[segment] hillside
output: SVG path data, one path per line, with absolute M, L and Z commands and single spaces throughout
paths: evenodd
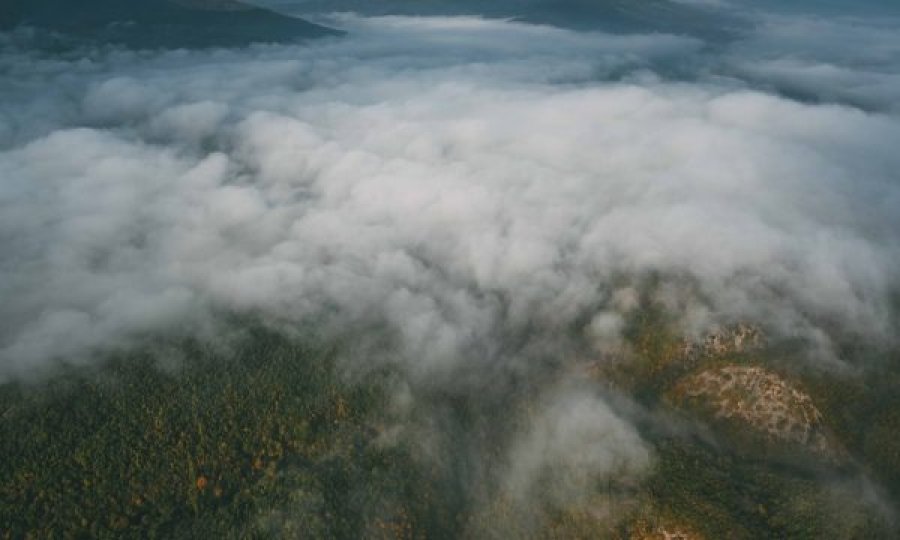
M 218 46 L 239 46 L 255 42 L 286 42 L 338 34 L 335 30 L 232 0 L 148 0 L 137 3 L 108 0 L 86 0 L 77 4 L 61 0 L 14 0 L 0 15 L 0 30 L 26 26 L 51 31 L 79 41 L 119 44 L 137 48 L 198 48 Z

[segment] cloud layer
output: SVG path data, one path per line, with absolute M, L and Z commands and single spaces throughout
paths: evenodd
M 893 31 L 872 32 L 871 21 L 821 21 L 800 15 L 761 16 L 755 31 L 730 44 L 711 47 L 694 37 L 589 33 L 478 18 L 338 17 L 331 19 L 350 35 L 305 46 L 258 46 L 237 50 L 133 52 L 102 48 L 55 57 L 30 51 L 27 34 L 3 35 L 0 70 L 0 381 L 42 375 L 58 363 L 88 363 L 100 351 L 127 346 L 144 337 L 188 332 L 215 336 L 217 315 L 248 313 L 274 323 L 309 326 L 326 335 L 361 336 L 374 327 L 391 342 L 350 359 L 359 368 L 388 356 L 407 376 L 395 405 L 402 422 L 426 446 L 441 436 L 439 407 L 423 413 L 415 404 L 430 392 L 465 392 L 492 414 L 503 414 L 504 386 L 513 375 L 537 388 L 532 421 L 509 435 L 504 456 L 491 458 L 470 440 L 474 471 L 493 459 L 498 493 L 526 497 L 535 484 L 557 502 L 568 502 L 599 477 L 639 474 L 653 459 L 622 405 L 587 389 L 544 389 L 542 364 L 587 351 L 600 357 L 619 346 L 625 315 L 636 307 L 641 280 L 654 275 L 664 284 L 659 295 L 690 334 L 724 321 L 755 320 L 776 336 L 799 337 L 819 345 L 814 362 L 834 361 L 830 343 L 844 334 L 892 345 L 897 335 L 896 301 L 900 275 L 900 122 L 895 111 L 900 46 Z M 852 54 L 831 42 L 864 36 L 870 46 Z
M 697 317 L 761 317 L 790 332 L 804 332 L 827 320 L 868 336 L 887 339 L 893 330 L 890 299 L 897 286 L 900 158 L 893 149 L 900 127 L 894 116 L 845 106 L 803 103 L 760 92 L 733 78 L 698 74 L 692 83 L 654 75 L 688 63 L 700 45 L 694 39 L 665 36 L 609 36 L 479 19 L 345 18 L 341 22 L 354 36 L 310 47 L 260 47 L 234 51 L 147 53 L 97 52 L 81 59 L 35 58 L 11 46 L 3 56 L 3 104 L 0 126 L 3 219 L 2 375 L 8 378 L 63 355 L 70 359 L 132 334 L 182 325 L 207 309 L 249 310 L 296 321 L 315 318 L 347 324 L 379 319 L 402 336 L 401 345 L 417 369 L 451 364 L 511 327 L 563 328 L 607 303 L 612 277 L 660 272 L 695 279 L 706 301 Z M 740 55 L 745 41 L 723 58 Z

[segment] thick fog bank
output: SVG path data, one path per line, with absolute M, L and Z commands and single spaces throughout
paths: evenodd
M 766 49 L 779 34 L 771 25 L 720 56 L 699 60 L 702 43 L 692 38 L 657 35 L 614 36 L 471 18 L 343 18 L 351 38 L 310 46 L 262 46 L 241 50 L 160 53 L 90 52 L 78 59 L 43 56 L 9 43 L 0 59 L 0 170 L 2 174 L 2 375 L 7 378 L 63 357 L 70 361 L 135 334 L 185 326 L 213 309 L 249 311 L 292 321 L 314 320 L 338 326 L 376 322 L 399 334 L 403 357 L 418 371 L 489 359 L 497 337 L 519 328 L 566 329 L 612 310 L 610 297 L 632 277 L 658 273 L 686 278 L 697 290 L 682 308 L 687 332 L 719 319 L 752 318 L 806 338 L 835 326 L 873 340 L 893 340 L 900 222 L 899 121 L 889 109 L 867 112 L 853 106 L 792 100 L 763 92 L 721 69 L 750 70 L 765 53 L 776 66 L 802 61 L 803 54 L 781 57 Z M 868 34 L 870 57 L 886 66 L 880 86 L 865 84 L 858 90 L 878 103 L 895 94 L 897 44 L 890 34 Z M 843 58 L 811 37 L 791 49 L 822 58 Z M 844 91 L 847 77 L 816 78 L 815 90 L 823 95 Z M 693 82 L 659 76 L 676 65 L 695 70 Z M 868 77 L 866 66 L 846 76 Z

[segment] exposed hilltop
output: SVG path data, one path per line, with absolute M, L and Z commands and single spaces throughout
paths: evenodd
M 738 429 L 749 428 L 774 443 L 785 443 L 801 446 L 816 454 L 829 458 L 836 458 L 841 453 L 823 428 L 823 417 L 810 396 L 782 377 L 759 366 L 729 365 L 721 368 L 705 370 L 685 378 L 676 385 L 676 393 L 680 401 L 691 403 L 699 409 L 712 415 L 714 420 L 733 424 Z

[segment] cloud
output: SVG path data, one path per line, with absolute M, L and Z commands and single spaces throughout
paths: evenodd
M 343 18 L 354 38 L 309 46 L 260 46 L 244 50 L 164 53 L 94 52 L 83 59 L 31 58 L 13 48 L 3 54 L 3 66 L 18 76 L 3 83 L 2 218 L 4 322 L 0 374 L 8 378 L 61 355 L 73 358 L 131 334 L 158 331 L 208 309 L 248 310 L 297 321 L 333 312 L 336 326 L 378 319 L 397 331 L 406 358 L 424 373 L 458 362 L 511 327 L 563 328 L 606 303 L 610 276 L 661 272 L 696 279 L 713 317 L 760 317 L 790 332 L 810 332 L 823 320 L 836 320 L 853 332 L 883 340 L 893 335 L 890 296 L 896 290 L 900 193 L 894 173 L 900 166 L 891 141 L 900 140 L 900 126 L 893 115 L 800 103 L 717 80 L 668 81 L 651 73 L 698 51 L 696 40 L 666 36 L 610 36 L 473 18 Z M 598 318 L 590 331 L 611 326 Z
M 900 63 L 900 42 L 896 38 L 896 29 L 900 19 L 896 16 L 862 17 L 845 14 L 824 16 L 815 12 L 789 15 L 776 13 L 756 14 L 754 30 L 736 43 L 727 58 L 727 69 L 746 79 L 796 98 L 812 101 L 838 102 L 870 110 L 896 110 L 899 84 L 897 67 Z M 854 47 L 847 47 L 846 43 L 854 43 Z
M 503 455 L 471 448 L 502 492 L 526 494 L 549 477 L 557 504 L 578 499 L 592 478 L 640 476 L 653 459 L 632 420 L 605 397 L 544 378 L 547 364 L 580 354 L 606 355 L 620 348 L 628 314 L 639 306 L 642 279 L 653 274 L 664 282 L 657 296 L 691 333 L 720 322 L 755 320 L 776 336 L 806 338 L 825 356 L 844 333 L 876 343 L 896 344 L 900 214 L 900 125 L 894 105 L 898 59 L 890 34 L 871 34 L 866 64 L 810 31 L 795 42 L 786 28 L 811 24 L 806 18 L 778 19 L 720 49 L 690 37 L 588 33 L 482 18 L 340 17 L 335 19 L 349 37 L 328 42 L 201 51 L 136 52 L 85 48 L 80 55 L 48 56 L 28 50 L 26 37 L 4 38 L 0 59 L 0 147 L 0 381 L 40 376 L 59 363 L 88 363 L 101 351 L 129 346 L 147 337 L 183 333 L 213 336 L 221 313 L 251 314 L 266 321 L 311 326 L 324 335 L 364 339 L 372 327 L 388 337 L 347 361 L 361 372 L 380 360 L 393 362 L 406 376 L 394 407 L 423 446 L 442 437 L 440 406 L 420 412 L 431 391 L 461 392 L 495 419 L 497 402 L 522 405 L 512 386 L 531 383 L 536 410 L 520 425 L 502 425 Z M 817 21 L 842 39 L 869 31 Z M 816 99 L 793 99 L 787 89 L 800 89 Z
M 553 399 L 550 404 L 541 407 L 541 416 L 535 420 L 532 430 L 511 446 L 505 489 L 510 498 L 515 501 L 549 498 L 551 503 L 566 507 L 600 483 L 632 481 L 650 465 L 650 452 L 632 425 L 615 414 L 604 401 L 588 394 L 568 389 Z

